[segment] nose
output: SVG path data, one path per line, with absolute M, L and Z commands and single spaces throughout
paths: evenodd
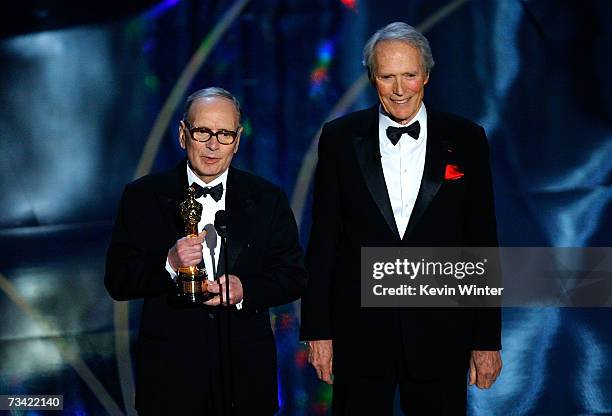
M 220 146 L 217 136 L 213 136 L 215 137 L 211 137 L 209 141 L 206 142 L 206 146 L 209 150 L 214 151 L 218 150 Z
M 393 85 L 393 90 L 394 94 L 399 96 L 403 95 L 404 87 L 403 88 L 401 77 L 400 79 L 396 78 Z

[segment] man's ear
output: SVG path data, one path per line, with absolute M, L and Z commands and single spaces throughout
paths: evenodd
M 235 145 L 233 152 L 233 154 L 236 154 L 238 150 L 241 136 L 242 131 L 243 133 L 243 129 L 241 126 L 238 130 L 238 133 L 236 138 Z
M 179 139 L 179 143 L 182 149 L 186 149 L 185 142 L 186 137 L 185 136 L 185 129 L 186 127 L 183 121 L 181 120 L 179 123 L 178 135 Z
M 368 79 L 373 86 L 375 86 L 375 77 L 372 71 L 368 68 L 367 71 Z

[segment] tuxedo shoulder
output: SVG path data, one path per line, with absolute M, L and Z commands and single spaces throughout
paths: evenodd
M 262 193 L 282 193 L 283 191 L 279 186 L 264 178 L 247 171 L 232 167 L 230 172 L 241 185 L 247 186 L 251 192 Z
M 457 128 L 462 128 L 472 130 L 479 130 L 483 127 L 468 119 L 463 117 L 456 114 L 436 111 L 434 110 L 428 110 L 428 117 L 432 117 L 433 121 L 439 122 L 444 124 L 450 127 Z
M 148 190 L 157 189 L 165 184 L 171 182 L 175 175 L 175 173 L 172 169 L 167 171 L 159 172 L 146 175 L 135 180 L 127 184 L 127 188 L 134 190 Z
M 329 149 L 338 149 L 342 147 L 355 136 L 366 135 L 370 132 L 373 126 L 377 121 L 377 109 L 373 107 L 350 113 L 330 121 L 324 125 L 320 140 L 320 146 Z
M 327 129 L 334 130 L 357 130 L 367 128 L 372 121 L 372 117 L 375 113 L 372 108 L 368 108 L 350 113 L 335 119 L 325 124 Z

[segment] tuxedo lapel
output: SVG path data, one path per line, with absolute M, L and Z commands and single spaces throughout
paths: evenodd
M 389 227 L 399 240 L 399 233 L 395 221 L 382 168 L 378 134 L 378 104 L 371 110 L 371 122 L 366 132 L 361 135 L 354 137 L 353 144 L 357 159 L 359 165 L 368 189 Z
M 438 191 L 444 179 L 445 159 L 445 131 L 435 112 L 428 110 L 426 155 L 422 180 L 415 204 L 408 223 L 406 231 L 404 234 L 404 239 L 408 238 L 411 233 L 420 220 Z
M 228 255 L 229 273 L 232 273 L 237 260 L 243 248 L 247 241 L 248 235 L 252 222 L 256 220 L 256 202 L 253 196 L 252 191 L 245 182 L 241 172 L 235 169 L 230 168 L 227 181 L 226 208 L 228 221 L 227 228 L 228 235 L 227 240 L 229 250 Z M 218 271 L 218 275 L 225 274 L 225 251 L 221 249 L 219 260 Z
M 186 162 L 182 161 L 174 170 L 170 171 L 161 183 L 156 191 L 157 197 L 164 220 L 164 224 L 166 227 L 166 236 L 170 247 L 174 245 L 178 239 L 184 237 L 184 225 L 179 213 L 179 205 L 186 196 L 187 183 Z

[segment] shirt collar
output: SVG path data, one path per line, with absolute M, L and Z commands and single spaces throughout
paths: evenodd
M 202 180 L 195 174 L 191 168 L 189 163 L 187 163 L 187 175 L 188 185 L 190 185 L 194 182 L 203 187 L 212 187 L 217 185 L 222 182 L 223 186 L 223 189 L 227 189 L 227 183 L 228 169 L 224 171 L 221 175 L 210 182 L 206 183 Z
M 407 124 L 401 124 L 391 119 L 387 114 L 381 105 L 379 105 L 379 131 L 382 137 L 386 138 L 386 130 L 388 126 L 399 127 L 404 127 L 408 126 L 416 121 L 419 121 L 420 127 L 420 131 L 418 139 L 416 142 L 420 142 L 426 136 L 427 128 L 427 112 L 424 104 L 422 101 L 419 109 L 413 118 Z M 404 134 L 400 140 L 400 141 L 405 140 L 406 136 Z M 393 147 L 393 146 L 387 139 L 386 141 Z M 414 140 L 411 137 L 410 140 Z

